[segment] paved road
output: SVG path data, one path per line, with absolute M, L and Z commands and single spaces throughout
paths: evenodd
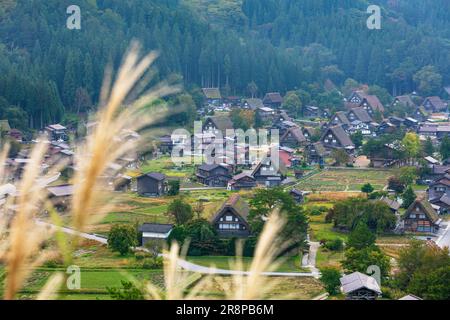
M 450 249 L 450 221 L 446 221 L 441 224 L 442 229 L 439 233 L 438 237 L 435 242 L 436 242 L 437 245 L 442 248 L 445 247 L 449 247 Z
M 316 266 L 316 260 L 317 252 L 320 246 L 320 243 L 318 242 L 309 242 L 310 246 L 310 248 L 308 256 L 308 265 L 305 267 L 308 267 L 315 276 L 316 277 L 318 277 L 320 273 L 318 268 Z
M 228 188 L 224 187 L 208 187 L 204 186 L 206 187 L 202 187 L 186 188 L 180 188 L 180 191 L 194 191 L 211 190 L 225 190 Z
M 213 269 L 208 267 L 200 266 L 184 260 L 180 259 L 179 258 L 178 265 L 185 270 L 195 272 L 206 274 L 229 275 L 250 275 L 250 272 L 246 271 L 231 270 L 219 269 Z M 269 276 L 292 277 L 318 277 L 318 275 L 313 272 L 297 272 L 299 273 L 291 272 L 263 272 L 262 275 Z
M 250 273 L 245 271 L 241 271 L 220 269 L 213 269 L 209 267 L 201 266 L 192 263 L 179 258 L 178 262 L 178 266 L 185 270 L 195 272 L 206 274 L 231 275 L 249 275 Z M 103 237 L 97 235 L 79 232 L 75 230 L 69 228 L 63 227 L 59 227 L 49 223 L 38 220 L 36 220 L 36 223 L 41 226 L 47 227 L 53 229 L 57 229 L 67 234 L 76 235 L 82 238 L 98 242 L 102 244 L 107 244 L 107 239 Z M 314 264 L 308 267 L 311 267 L 311 272 L 264 272 L 263 275 L 268 276 L 293 277 L 312 277 L 319 278 L 319 273 L 315 265 L 315 257 L 318 247 L 312 250 L 314 252 L 309 256 L 314 257 L 313 263 Z M 143 251 L 148 251 L 145 247 L 138 247 L 134 250 Z M 316 247 L 313 245 L 310 247 Z
M 409 244 L 405 244 L 391 243 L 376 243 L 377 246 L 381 246 L 396 247 L 405 247 L 409 246 Z
M 59 227 L 55 225 L 38 220 L 36 220 L 36 224 L 42 226 L 47 227 L 51 229 L 56 229 L 61 231 L 67 234 L 73 235 L 77 235 L 82 238 L 95 241 L 100 243 L 103 244 L 107 244 L 107 239 L 104 237 L 99 236 L 94 234 L 83 233 L 69 228 L 63 227 Z
M 327 300 L 329 296 L 329 292 L 328 294 L 327 292 L 322 294 L 318 296 L 317 296 L 311 300 Z
M 302 267 L 309 268 L 311 272 L 265 272 L 261 274 L 268 276 L 293 277 L 310 277 L 319 278 L 320 272 L 316 267 L 316 257 L 318 249 L 320 246 L 320 242 L 309 242 L 310 246 L 309 253 L 304 256 L 302 262 Z M 178 265 L 185 270 L 195 272 L 206 274 L 233 275 L 249 275 L 250 273 L 246 271 L 229 270 L 221 269 L 213 269 L 209 267 L 201 266 L 192 263 L 179 258 Z

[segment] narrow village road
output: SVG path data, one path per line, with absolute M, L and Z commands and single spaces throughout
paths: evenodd
M 436 244 L 441 248 L 448 247 L 450 248 L 450 222 L 448 221 L 442 223 L 442 227 L 445 227 L 436 240 Z
M 107 243 L 107 239 L 103 237 L 97 235 L 85 233 L 80 232 L 73 229 L 68 228 L 64 227 L 60 227 L 49 223 L 38 220 L 36 220 L 36 224 L 40 226 L 46 227 L 51 229 L 55 229 L 71 235 L 77 235 L 82 238 L 95 241 L 106 245 Z
M 180 188 L 180 191 L 195 191 L 212 190 L 225 190 L 228 188 L 224 187 L 208 187 L 204 186 L 206 187 L 202 187 L 184 188 Z
M 268 276 L 291 277 L 313 277 L 318 278 L 320 274 L 318 270 L 315 266 L 315 262 L 317 250 L 320 245 L 320 243 L 311 243 L 308 265 L 312 272 L 264 272 L 263 275 Z M 229 275 L 249 275 L 250 273 L 246 271 L 229 270 L 221 269 L 213 269 L 209 267 L 201 266 L 179 258 L 178 263 L 179 267 L 187 271 L 196 272 L 204 274 Z M 77 235 L 82 238 L 98 242 L 105 245 L 107 244 L 107 239 L 97 235 L 79 232 L 70 228 L 57 226 L 49 223 L 38 220 L 36 220 L 37 225 L 53 229 L 59 230 L 67 234 L 73 235 Z M 136 250 L 141 251 L 147 251 L 147 249 L 142 247 L 137 247 Z
M 319 275 L 319 270 L 316 266 L 316 260 L 317 252 L 320 246 L 320 243 L 318 242 L 309 242 L 310 246 L 310 248 L 308 256 L 308 264 L 309 265 L 305 266 L 311 270 L 311 273 Z
M 219 269 L 215 269 L 208 267 L 200 266 L 184 260 L 180 259 L 179 258 L 178 265 L 185 270 L 195 272 L 206 274 L 227 275 L 250 275 L 250 272 L 246 271 L 230 270 Z M 263 272 L 262 275 L 268 276 L 291 277 L 317 277 L 320 275 L 314 272 Z

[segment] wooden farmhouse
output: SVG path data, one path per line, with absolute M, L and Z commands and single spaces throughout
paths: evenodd
M 420 233 L 436 233 L 439 229 L 440 220 L 437 213 L 430 203 L 423 199 L 415 200 L 408 209 L 407 209 L 402 218 L 402 227 L 405 232 Z
M 283 102 L 283 99 L 280 93 L 278 92 L 273 92 L 271 93 L 267 93 L 264 98 L 263 100 L 263 104 L 268 107 L 276 109 L 279 109 L 281 106 Z
M 305 197 L 304 199 L 305 193 L 297 189 L 292 189 L 289 194 L 292 196 L 296 203 L 297 202 L 299 204 L 303 203 L 305 199 Z
M 354 150 L 355 146 L 351 140 L 349 136 L 341 126 L 334 126 L 327 129 L 322 136 L 321 141 L 324 147 L 328 149 L 345 149 L 349 151 Z
M 448 104 L 443 101 L 442 101 L 440 97 L 436 96 L 431 96 L 433 97 L 427 97 L 422 104 L 422 105 L 426 111 L 433 113 L 441 112 L 445 112 L 447 110 Z
M 328 155 L 328 151 L 325 149 L 324 145 L 320 142 L 315 142 L 317 143 L 309 144 L 306 148 L 307 157 L 309 165 L 310 164 L 315 164 L 324 165 L 326 156 Z
M 262 159 L 255 168 L 252 174 L 256 181 L 258 185 L 263 185 L 267 187 L 273 187 L 281 185 L 282 180 L 285 178 L 286 168 L 281 160 L 277 165 L 269 157 L 265 157 L 267 158 Z
M 393 102 L 392 105 L 395 106 L 399 105 L 399 104 L 409 108 L 415 108 L 416 106 L 410 95 L 402 95 L 404 96 L 399 96 L 395 97 Z
M 204 133 L 208 133 L 214 135 L 220 135 L 221 137 L 234 136 L 234 129 L 233 124 L 229 117 L 223 116 L 214 116 L 212 117 L 208 117 L 205 121 L 202 128 L 203 132 Z
M 367 111 L 369 115 L 373 116 L 374 114 L 378 112 L 382 114 L 384 113 L 385 109 L 383 105 L 380 101 L 377 96 L 373 95 L 369 95 L 362 91 L 354 91 L 348 100 L 350 108 L 355 107 L 362 107 Z
M 292 127 L 289 129 L 281 136 L 280 141 L 280 145 L 284 147 L 297 148 L 306 144 L 308 142 L 307 141 L 302 131 L 299 127 Z
M 236 175 L 229 181 L 228 186 L 228 190 L 236 191 L 243 190 L 248 190 L 253 188 L 256 187 L 256 180 L 252 175 L 245 173 L 241 173 L 237 175 Z
M 365 274 L 359 272 L 355 272 L 348 275 L 346 275 L 340 278 L 342 292 L 345 294 L 347 300 L 375 300 L 381 296 L 381 291 L 380 287 L 375 278 L 369 276 Z
M 211 105 L 219 105 L 222 101 L 222 97 L 219 89 L 217 88 L 203 88 L 202 90 L 204 101 L 205 99 L 206 104 Z
M 196 175 L 198 182 L 211 187 L 227 187 L 229 182 L 231 178 L 230 168 L 224 165 L 218 164 L 203 164 L 198 167 Z
M 46 127 L 45 130 L 48 136 L 50 141 L 59 141 L 57 140 L 67 141 L 68 139 L 68 132 L 67 128 L 59 124 L 53 124 Z
M 73 185 L 66 184 L 64 185 L 63 185 L 47 187 L 47 191 L 49 195 L 49 198 L 53 205 L 58 210 L 62 211 L 68 208 L 71 202 L 71 199 L 73 195 L 74 191 Z
M 153 197 L 157 197 L 165 195 L 167 192 L 167 186 L 166 175 L 159 173 L 148 173 L 137 178 L 137 190 L 138 194 L 142 196 Z
M 212 219 L 211 222 L 214 228 L 217 232 L 220 237 L 226 237 L 224 238 L 233 237 L 248 237 L 250 234 L 250 227 L 247 221 L 247 218 L 250 210 L 248 204 L 241 198 L 239 194 L 234 194 L 225 202 Z
M 141 235 L 141 245 L 143 246 L 150 241 L 163 241 L 167 240 L 169 236 L 173 229 L 174 225 L 170 224 L 145 223 L 139 227 L 139 231 Z
M 255 110 L 256 110 L 259 108 L 265 107 L 264 106 L 263 102 L 261 99 L 255 98 L 249 98 L 251 99 L 247 99 L 243 100 L 242 107 L 246 109 Z

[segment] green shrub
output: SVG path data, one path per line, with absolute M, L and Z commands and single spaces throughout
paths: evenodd
M 342 251 L 344 248 L 344 244 L 342 239 L 338 238 L 337 239 L 329 240 L 325 240 L 323 246 L 327 249 L 333 251 Z
M 339 293 L 340 281 L 340 279 L 341 275 L 339 270 L 335 268 L 324 268 L 320 270 L 321 274 L 320 280 L 329 294 L 331 295 L 335 295 Z
M 62 261 L 61 261 L 58 259 L 52 259 L 45 262 L 44 262 L 43 266 L 47 268 L 56 268 L 63 265 Z
M 376 191 L 369 194 L 369 199 L 373 200 L 378 199 L 389 196 L 387 191 Z
M 136 252 L 135 255 L 135 259 L 139 261 L 141 261 L 148 257 L 149 255 L 143 252 Z
M 328 211 L 328 208 L 324 206 L 312 206 L 308 211 L 309 215 L 313 216 L 317 216 L 322 214 L 323 213 Z
M 155 258 L 146 258 L 144 259 L 142 267 L 145 269 L 161 269 L 163 266 L 163 258 L 161 257 L 157 257 Z

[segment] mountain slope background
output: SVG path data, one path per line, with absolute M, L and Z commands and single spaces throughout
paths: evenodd
M 82 16 L 82 30 L 70 30 L 66 29 L 66 8 L 73 3 L 69 0 L 4 0 L 0 5 L 0 118 L 7 118 L 18 128 L 40 128 L 49 123 L 60 121 L 69 114 L 87 112 L 97 100 L 105 66 L 110 63 L 117 67 L 131 40 L 138 39 L 146 50 L 157 50 L 161 53 L 157 63 L 159 78 L 176 79 L 183 82 L 186 89 L 195 95 L 200 87 L 221 87 L 226 94 L 247 94 L 248 83 L 255 82 L 261 95 L 268 91 L 285 91 L 302 89 L 314 95 L 320 93 L 323 82 L 328 78 L 340 86 L 348 78 L 385 88 L 392 94 L 399 94 L 417 89 L 413 76 L 424 67 L 429 66 L 441 77 L 441 85 L 450 84 L 450 2 L 446 0 L 349 0 L 123 0 L 78 0 Z M 369 15 L 366 10 L 370 3 L 382 6 L 382 30 L 369 30 L 365 25 Z M 427 93 L 440 94 L 439 88 L 433 88 Z

